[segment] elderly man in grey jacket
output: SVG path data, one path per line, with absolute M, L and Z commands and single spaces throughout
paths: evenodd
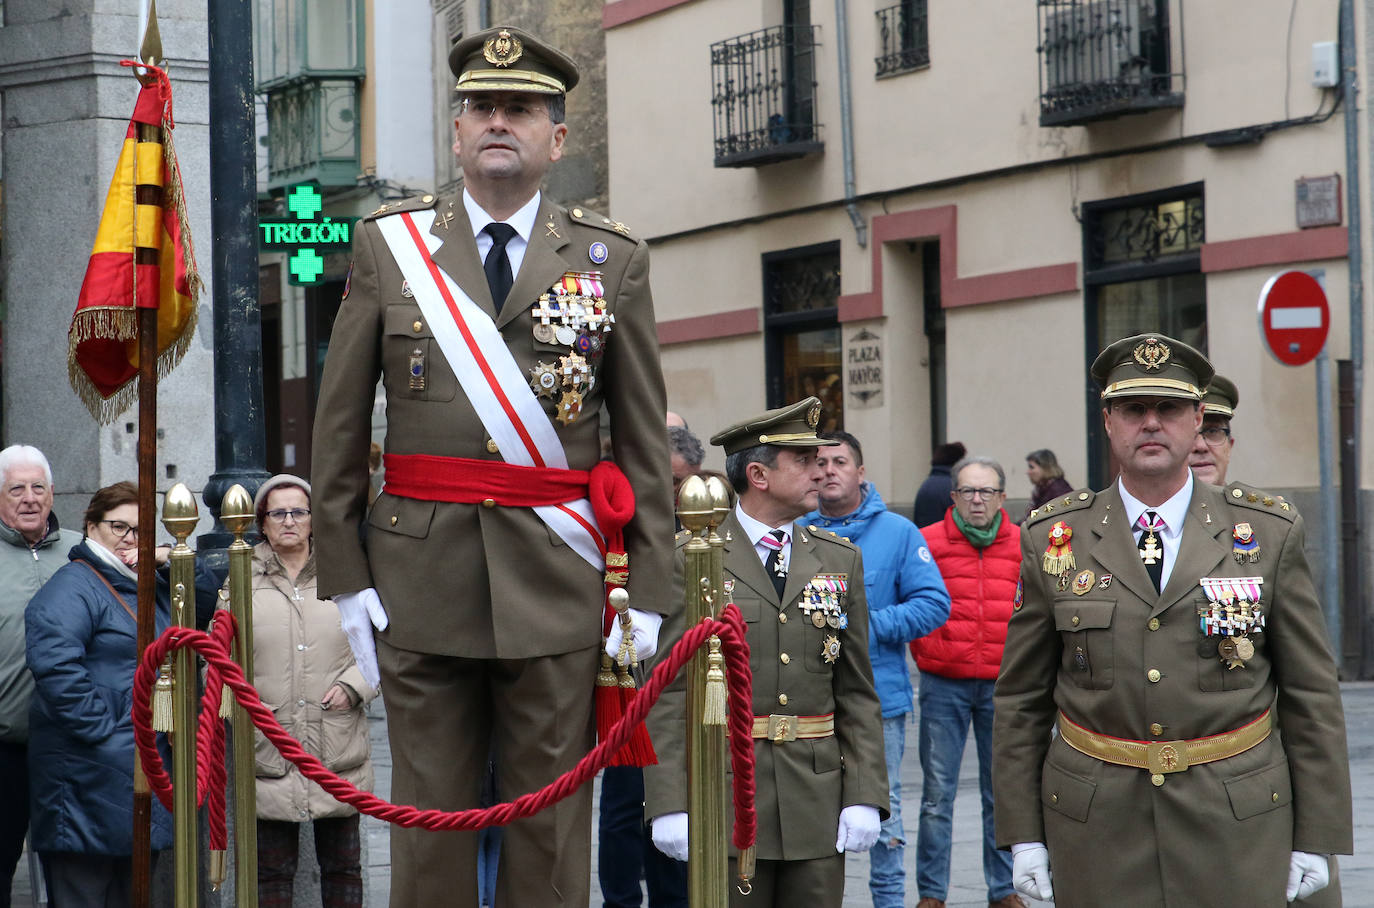
M 61 529 L 52 510 L 53 488 L 51 469 L 43 453 L 30 445 L 13 445 L 0 452 L 0 564 L 0 908 L 9 908 L 12 880 L 23 846 L 29 815 L 27 758 L 28 718 L 33 682 L 25 663 L 24 612 L 31 597 L 61 565 L 67 563 L 68 550 L 82 538 L 80 533 Z

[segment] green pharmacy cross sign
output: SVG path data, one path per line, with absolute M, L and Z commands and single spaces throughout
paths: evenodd
M 324 270 L 324 255 L 333 252 L 343 252 L 351 249 L 353 230 L 356 219 L 321 217 L 323 199 L 318 186 L 312 183 L 302 183 L 291 186 L 286 195 L 286 206 L 290 214 L 287 218 L 259 218 L 260 246 L 261 251 L 287 253 L 288 276 L 290 284 L 309 285 L 320 283 Z

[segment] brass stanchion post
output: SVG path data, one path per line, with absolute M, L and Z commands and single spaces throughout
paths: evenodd
M 725 770 L 725 724 L 705 724 L 703 714 L 708 701 L 707 682 L 715 659 L 716 684 L 723 684 L 718 642 L 713 655 L 699 650 L 688 664 L 687 715 L 689 822 L 689 903 L 692 908 L 727 908 L 729 888 Z M 678 513 L 681 524 L 693 534 L 685 546 L 684 601 L 687 619 L 692 625 L 713 617 L 720 610 L 722 590 L 721 547 L 713 547 L 708 538 L 721 521 L 712 492 L 700 477 L 691 477 L 681 485 Z
M 235 831 L 235 892 L 237 908 L 258 908 L 257 878 L 255 743 L 254 727 L 245 709 L 235 702 L 231 724 L 233 744 Z M 249 684 L 254 682 L 252 611 L 252 547 L 243 539 L 254 520 L 252 500 L 243 486 L 235 484 L 226 492 L 221 505 L 220 520 L 235 538 L 228 549 L 230 606 L 237 628 L 234 644 L 234 657 Z
M 181 647 L 174 656 L 173 700 L 174 730 L 170 736 L 173 754 L 174 877 L 174 904 L 179 908 L 192 908 L 198 904 L 198 845 L 196 786 L 197 675 L 194 650 Z M 170 555 L 170 575 L 172 622 L 178 627 L 194 629 L 195 624 L 195 555 L 185 541 L 198 522 L 198 509 L 193 495 L 184 484 L 178 482 L 165 496 L 162 523 L 177 542 Z

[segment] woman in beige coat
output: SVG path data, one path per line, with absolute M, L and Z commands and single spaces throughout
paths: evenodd
M 282 473 L 265 482 L 256 496 L 255 511 L 266 541 L 255 546 L 253 561 L 253 624 L 255 683 L 264 702 L 270 706 L 285 729 L 331 770 L 361 788 L 370 790 L 374 781 L 364 706 L 378 693 L 363 681 L 340 625 L 338 611 L 331 601 L 317 599 L 315 556 L 312 549 L 309 483 L 297 477 Z M 259 732 L 256 749 L 259 905 L 290 906 L 297 865 L 298 823 L 312 821 L 319 864 L 324 908 L 361 908 L 363 901 L 360 861 L 359 817 L 355 809 L 333 799 L 276 751 Z

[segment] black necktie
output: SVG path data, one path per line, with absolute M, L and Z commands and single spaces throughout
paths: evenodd
M 770 534 L 761 538 L 761 543 L 770 550 L 769 555 L 765 563 L 765 567 L 781 601 L 786 583 L 787 577 L 787 568 L 783 556 L 783 552 L 787 539 L 787 534 L 781 530 L 772 530 Z
M 1140 556 L 1148 574 L 1157 592 L 1161 592 L 1164 554 L 1162 532 L 1164 524 L 1155 511 L 1145 511 L 1137 522 L 1143 531 L 1138 542 Z
M 486 225 L 482 230 L 493 238 L 493 244 L 487 255 L 483 266 L 496 311 L 499 314 L 513 283 L 513 273 L 506 247 L 508 243 L 518 232 L 507 223 L 493 222 Z

